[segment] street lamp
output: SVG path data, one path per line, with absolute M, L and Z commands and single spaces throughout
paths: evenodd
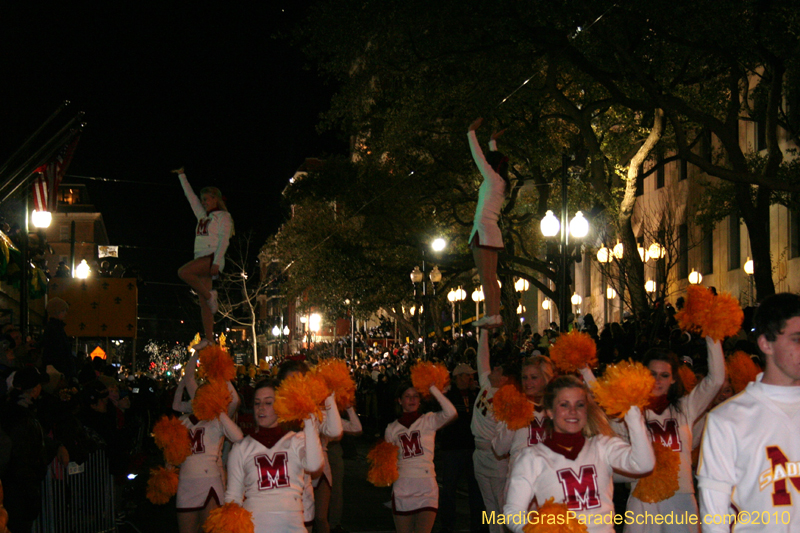
M 568 208 L 567 189 L 569 174 L 570 157 L 565 154 L 562 157 L 561 210 L 561 220 L 557 219 L 552 211 L 547 211 L 540 225 L 542 233 L 545 237 L 553 237 L 560 231 L 560 244 L 561 248 L 560 259 L 558 267 L 560 276 L 559 301 L 560 329 L 566 332 L 568 325 L 568 286 L 567 279 L 569 234 L 578 239 L 585 237 L 589 230 L 589 224 L 579 210 L 568 224 Z
M 648 249 L 647 254 L 649 258 L 658 260 L 664 258 L 666 255 L 666 248 L 657 242 L 653 242 Z
M 744 272 L 748 275 L 749 285 L 749 303 L 751 307 L 754 304 L 753 299 L 754 287 L 753 289 L 754 275 L 754 262 L 749 256 L 743 267 Z
M 646 292 L 651 293 L 655 292 L 656 288 L 656 282 L 653 280 L 647 280 L 644 287 L 645 287 Z
M 48 211 L 43 211 L 33 210 L 31 216 L 31 221 L 35 228 L 47 228 L 50 226 L 52 219 L 52 213 Z
M 692 269 L 692 272 L 689 274 L 688 279 L 689 283 L 694 284 L 692 285 L 697 285 L 701 283 L 703 278 L 702 274 Z
M 597 252 L 597 258 L 598 262 L 603 263 L 610 263 L 613 259 L 614 256 L 610 250 L 603 245 Z
M 514 287 L 516 292 L 525 292 L 529 289 L 530 285 L 530 284 L 527 280 L 523 278 L 519 278 L 515 283 Z
M 88 264 L 85 259 L 82 259 L 79 265 L 75 269 L 75 277 L 79 279 L 84 279 L 88 278 L 89 274 L 90 274 L 91 270 Z
M 447 244 L 447 242 L 442 238 L 437 238 L 431 243 L 431 247 L 434 252 L 440 252 L 444 250 Z

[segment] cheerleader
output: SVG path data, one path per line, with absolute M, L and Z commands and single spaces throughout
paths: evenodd
M 254 533 L 305 533 L 303 514 L 304 471 L 317 472 L 323 467 L 322 450 L 319 439 L 319 430 L 311 418 L 305 419 L 303 432 L 295 433 L 280 426 L 274 408 L 276 384 L 270 380 L 264 380 L 255 385 L 254 410 L 258 429 L 254 435 L 246 437 L 232 448 L 228 461 L 228 484 L 224 502 L 234 502 L 253 513 Z
M 220 190 L 214 187 L 206 187 L 200 190 L 200 199 L 193 191 L 182 168 L 172 171 L 177 174 L 185 194 L 198 221 L 196 228 L 194 248 L 194 259 L 181 267 L 178 272 L 179 277 L 185 282 L 198 294 L 205 337 L 193 348 L 197 351 L 215 342 L 213 329 L 214 323 L 214 316 L 218 310 L 217 291 L 212 289 L 212 282 L 224 268 L 225 256 L 233 230 L 233 220 L 227 209 Z
M 325 407 L 322 413 L 322 420 L 319 426 L 319 434 L 323 456 L 323 466 L 322 471 L 307 473 L 303 495 L 304 517 L 304 523 L 309 533 L 314 525 L 318 530 L 324 533 L 329 532 L 328 512 L 331 494 L 332 478 L 331 468 L 327 449 L 330 442 L 340 439 L 343 433 L 342 419 L 336 406 L 334 394 L 325 399 Z M 290 360 L 281 364 L 277 376 L 278 384 L 295 373 L 305 373 L 310 370 L 304 362 Z
M 477 356 L 477 367 L 480 389 L 474 405 L 470 428 L 475 438 L 475 450 L 473 454 L 474 472 L 487 512 L 502 513 L 508 471 L 508 456 L 496 456 L 492 447 L 492 441 L 496 437 L 498 422 L 494 417 L 493 408 L 493 397 L 496 391 L 508 382 L 509 377 L 504 375 L 504 366 L 496 364 L 493 369 L 490 363 L 489 332 L 484 328 L 480 332 Z M 489 525 L 490 533 L 502 533 L 504 526 L 494 523 Z
M 613 435 L 604 414 L 591 399 L 586 386 L 573 376 L 559 376 L 548 385 L 543 400 L 548 419 L 546 436 L 543 444 L 523 449 L 516 458 L 510 476 L 504 511 L 508 527 L 515 533 L 522 533 L 526 517 L 536 515 L 527 513 L 534 498 L 538 507 L 552 497 L 555 503 L 565 504 L 569 510 L 574 512 L 577 520 L 587 525 L 589 532 L 613 533 L 613 468 L 632 474 L 644 474 L 652 470 L 655 464 L 654 453 L 638 407 L 631 407 L 625 418 L 631 440 L 631 444 Z
M 476 131 L 481 125 L 484 119 L 478 118 L 469 126 L 468 137 L 470 149 L 474 160 L 484 179 L 480 187 L 473 225 L 469 240 L 477 270 L 479 274 L 485 295 L 486 315 L 475 323 L 474 327 L 498 327 L 502 325 L 502 319 L 499 313 L 500 307 L 500 290 L 497 280 L 497 268 L 498 250 L 502 250 L 504 246 L 498 222 L 507 191 L 510 187 L 508 176 L 508 158 L 496 150 L 496 140 L 504 131 L 492 133 L 489 145 L 490 151 L 485 157 L 477 139 Z
M 661 348 L 652 348 L 645 353 L 644 362 L 656 379 L 649 406 L 645 412 L 646 423 L 654 442 L 659 442 L 680 455 L 679 491 L 672 497 L 657 503 L 646 503 L 631 495 L 628 500 L 627 509 L 637 515 L 646 513 L 666 515 L 673 511 L 676 515 L 690 514 L 698 515 L 692 472 L 692 434 L 693 424 L 704 412 L 717 395 L 725 380 L 724 356 L 720 342 L 713 341 L 710 337 L 706 337 L 708 356 L 708 373 L 688 395 L 684 395 L 684 388 L 678 372 L 680 362 L 675 354 Z M 652 532 L 699 532 L 699 525 L 631 524 L 624 527 L 625 533 Z
M 235 444 L 243 439 L 242 432 L 226 413 L 220 413 L 218 417 L 212 420 L 199 420 L 193 415 L 183 415 L 180 420 L 189 430 L 192 452 L 180 466 L 176 505 L 179 529 L 179 533 L 200 533 L 204 522 L 210 511 L 221 505 L 220 499 L 225 493 L 222 451 L 226 436 Z
M 503 456 L 510 453 L 511 466 L 516 455 L 524 448 L 543 442 L 545 437 L 545 422 L 546 416 L 543 404 L 543 396 L 547 385 L 554 375 L 554 367 L 549 357 L 538 355 L 523 360 L 520 376 L 522 391 L 534 406 L 534 420 L 530 422 L 529 426 L 513 431 L 509 430 L 504 422 L 499 422 L 497 434 L 491 442 L 496 456 Z
M 400 418 L 387 426 L 384 440 L 398 446 L 398 467 L 399 477 L 392 487 L 392 506 L 397 533 L 430 533 L 433 526 L 438 508 L 439 491 L 434 468 L 434 447 L 436 431 L 457 417 L 457 411 L 451 402 L 433 385 L 429 390 L 441 406 L 442 411 L 419 414 L 420 395 L 409 381 L 398 387 L 398 402 L 402 410 Z

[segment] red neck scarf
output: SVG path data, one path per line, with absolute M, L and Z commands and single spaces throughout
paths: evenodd
M 189 417 L 189 419 L 193 425 L 197 425 L 198 424 L 200 420 L 193 414 L 192 413 Z
M 582 433 L 569 434 L 552 431 L 550 435 L 542 443 L 555 452 L 560 454 L 571 460 L 575 460 L 582 449 L 586 439 Z
M 272 428 L 267 428 L 259 427 L 257 431 L 251 436 L 256 440 L 267 448 L 271 448 L 284 436 L 289 432 L 287 430 L 279 425 Z
M 670 405 L 666 394 L 659 396 L 655 397 L 651 397 L 648 405 L 647 409 L 654 411 L 657 415 L 661 415 Z
M 408 428 L 422 415 L 417 411 L 412 412 L 404 413 L 398 418 L 398 422 L 405 427 Z

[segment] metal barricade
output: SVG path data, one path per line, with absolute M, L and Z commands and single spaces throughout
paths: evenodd
M 90 455 L 87 461 L 80 465 L 71 462 L 68 467 L 64 467 L 56 460 L 50 465 L 42 486 L 43 503 L 41 515 L 34 524 L 33 533 L 103 533 L 115 531 L 114 488 L 113 478 L 109 473 L 108 463 L 104 451 L 100 450 Z

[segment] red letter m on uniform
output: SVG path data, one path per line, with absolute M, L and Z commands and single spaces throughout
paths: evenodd
M 399 435 L 399 437 L 403 451 L 403 458 L 409 458 L 423 455 L 423 450 L 421 442 L 420 431 L 412 431 L 410 435 L 404 433 Z
M 205 432 L 205 428 L 201 427 L 189 431 L 191 447 L 193 454 L 201 454 L 205 452 L 203 438 Z
M 674 451 L 681 451 L 682 446 L 678 432 L 678 425 L 675 419 L 670 418 L 665 420 L 663 424 L 656 420 L 647 421 L 647 425 L 651 432 L 654 442 L 660 442 L 666 447 Z
M 597 477 L 594 465 L 585 465 L 580 467 L 580 474 L 576 475 L 574 471 L 570 468 L 557 471 L 557 476 L 561 483 L 568 509 L 574 511 L 578 511 L 600 507 L 600 501 L 598 496 Z
M 274 488 L 289 487 L 288 458 L 287 452 L 276 452 L 271 459 L 268 455 L 259 455 L 254 458 L 259 475 L 259 490 L 269 490 Z

